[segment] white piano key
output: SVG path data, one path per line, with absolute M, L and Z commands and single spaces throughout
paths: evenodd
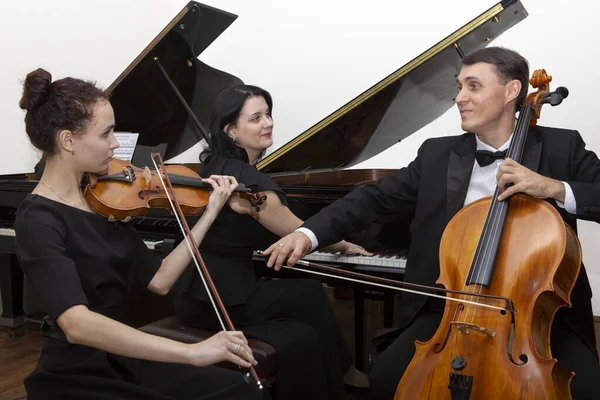
M 16 236 L 15 233 L 14 229 L 6 228 L 0 228 L 0 236 L 12 236 L 12 237 Z
M 163 240 L 144 240 L 144 242 L 149 249 L 155 249 L 156 246 L 163 243 Z

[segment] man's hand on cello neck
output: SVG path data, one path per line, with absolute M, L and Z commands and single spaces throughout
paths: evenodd
M 527 168 L 511 159 L 506 159 L 500 164 L 497 174 L 498 185 L 502 191 L 498 199 L 501 201 L 516 193 L 524 193 L 536 198 L 543 199 L 554 199 L 565 204 L 566 196 L 566 189 L 564 184 L 560 181 L 543 176 Z

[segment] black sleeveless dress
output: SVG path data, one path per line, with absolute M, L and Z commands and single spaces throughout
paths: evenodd
M 44 399 L 144 399 L 158 400 L 179 399 L 260 399 L 268 391 L 258 392 L 255 386 L 244 383 L 241 373 L 215 367 L 196 367 L 188 365 L 146 361 L 120 356 L 82 345 L 70 344 L 56 324 L 56 318 L 69 308 L 76 305 L 85 305 L 90 309 L 113 319 L 123 321 L 125 301 L 134 280 L 146 287 L 162 263 L 150 252 L 134 230 L 126 224 L 111 224 L 105 218 L 37 195 L 29 195 L 22 203 L 17 213 L 15 224 L 17 254 L 26 276 L 45 305 L 51 328 L 50 336 L 46 341 L 36 368 L 24 381 L 29 400 Z
M 200 251 L 217 289 L 237 329 L 243 331 L 246 336 L 260 339 L 272 345 L 277 351 L 277 374 L 274 390 L 274 399 L 343 399 L 346 394 L 342 376 L 351 366 L 351 355 L 327 297 L 320 282 L 313 279 L 261 279 L 256 275 L 252 261 L 253 250 L 265 249 L 278 239 L 251 216 L 238 214 L 225 204 L 200 246 Z M 207 329 L 220 329 L 195 265 L 190 265 L 178 282 L 175 292 L 175 305 L 179 318 L 186 324 Z M 202 177 L 213 175 L 230 175 L 256 192 L 273 191 L 278 195 L 283 204 L 287 205 L 285 195 L 276 182 L 247 163 L 236 159 L 214 156 L 201 172 Z

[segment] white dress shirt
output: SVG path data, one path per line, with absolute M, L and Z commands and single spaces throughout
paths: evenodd
M 498 183 L 496 177 L 499 165 L 504 161 L 500 159 L 484 167 L 480 167 L 475 159 L 464 205 L 465 206 L 481 198 L 493 195 L 495 189 Z M 566 182 L 562 182 L 565 188 L 565 203 L 556 200 L 556 204 L 561 208 L 572 214 L 576 214 L 576 201 L 572 189 Z M 509 148 L 511 142 L 512 136 L 498 150 L 480 140 L 476 134 L 477 150 L 487 150 L 492 152 L 501 151 Z M 300 227 L 295 231 L 303 232 L 310 238 L 312 245 L 312 252 L 318 245 L 318 240 L 312 231 L 304 227 Z

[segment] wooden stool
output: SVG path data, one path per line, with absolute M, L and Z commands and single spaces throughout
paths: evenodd
M 155 335 L 186 343 L 196 343 L 207 339 L 218 332 L 205 330 L 184 325 L 177 317 L 173 316 L 146 325 L 139 328 L 142 331 Z M 267 343 L 253 338 L 248 338 L 249 347 L 252 349 L 254 357 L 258 363 L 255 369 L 262 382 L 265 387 L 271 386 L 275 381 L 276 369 L 276 349 Z M 234 370 L 239 370 L 238 366 L 229 362 L 223 362 L 216 365 Z

